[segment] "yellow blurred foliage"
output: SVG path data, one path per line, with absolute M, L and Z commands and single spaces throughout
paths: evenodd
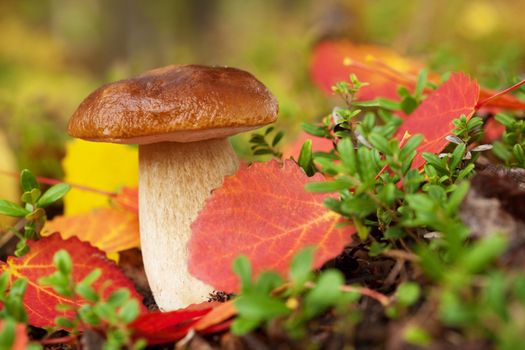
M 18 171 L 13 153 L 10 149 L 5 136 L 1 130 L 0 132 L 0 170 L 16 174 Z M 13 177 L 8 175 L 0 174 L 0 198 L 16 202 L 18 202 L 18 184 L 17 177 Z M 8 224 L 12 222 L 13 219 L 0 215 L 0 229 L 5 228 Z
M 76 139 L 66 144 L 66 155 L 63 161 L 63 167 L 65 174 L 65 181 L 72 184 L 76 184 L 114 193 L 124 186 L 136 186 L 138 182 L 138 149 L 131 146 L 107 143 L 89 142 Z M 78 189 L 74 187 L 64 198 L 64 215 L 71 215 L 88 212 L 94 208 L 109 207 L 109 201 L 107 196 Z
M 464 19 L 458 22 L 459 32 L 465 37 L 472 39 L 477 39 L 490 34 L 496 30 L 500 21 L 500 15 L 498 7 L 497 5 L 489 1 L 472 1 L 465 4 L 462 16 L 459 17 Z

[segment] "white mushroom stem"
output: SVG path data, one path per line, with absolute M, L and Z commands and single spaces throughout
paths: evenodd
M 155 300 L 161 311 L 169 311 L 185 307 L 189 304 L 204 301 L 213 288 L 190 275 L 187 268 L 188 256 L 187 244 L 191 235 L 191 226 L 212 190 L 222 186 L 224 177 L 235 173 L 239 165 L 238 159 L 227 138 L 185 143 L 165 142 L 139 146 L 139 212 L 141 247 L 145 270 Z

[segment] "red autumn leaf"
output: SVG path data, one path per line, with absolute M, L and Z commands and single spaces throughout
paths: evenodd
M 11 347 L 11 350 L 26 350 L 29 342 L 29 338 L 28 338 L 26 329 L 26 325 L 22 324 L 16 324 L 15 327 L 15 335 L 14 342 Z M 4 320 L 0 320 L 0 334 L 4 333 L 5 322 Z
M 387 48 L 369 45 L 357 45 L 349 41 L 323 41 L 314 48 L 311 66 L 311 72 L 313 79 L 321 89 L 328 93 L 332 92 L 332 86 L 336 83 L 342 81 L 348 81 L 350 74 L 355 74 L 359 80 L 371 84 L 362 88 L 358 95 L 360 99 L 366 100 L 381 97 L 398 100 L 397 90 L 401 85 L 413 90 L 419 71 L 424 68 L 422 64 L 414 60 L 406 58 Z
M 324 180 L 321 173 L 309 178 L 295 162 L 286 160 L 282 166 L 276 161 L 256 163 L 249 167 L 244 166 L 234 175 L 226 178 L 222 187 L 214 191 L 192 226 L 192 237 L 189 243 L 189 262 L 188 266 L 190 273 L 219 290 L 234 292 L 239 286 L 237 278 L 232 271 L 232 262 L 239 255 L 246 255 L 252 264 L 255 276 L 262 271 L 270 269 L 285 275 L 293 255 L 305 246 L 316 246 L 315 267 L 338 255 L 350 240 L 354 230 L 350 225 L 339 229 L 338 224 L 342 222 L 339 215 L 326 209 L 322 203 L 327 196 L 308 192 L 304 188 L 305 184 Z
M 443 84 L 421 103 L 419 107 L 406 119 L 397 132 L 396 136 L 400 141 L 406 133 L 411 135 L 420 134 L 424 134 L 424 139 L 420 146 L 417 148 L 418 154 L 414 160 L 411 168 L 420 168 L 425 162 L 421 155 L 424 152 L 438 153 L 442 151 L 448 143 L 446 136 L 450 135 L 454 127 L 452 121 L 464 114 L 468 119 L 474 114 L 479 95 L 479 87 L 477 83 L 462 73 L 456 73 L 451 76 L 449 80 Z
M 223 330 L 229 325 L 226 321 L 235 315 L 235 310 L 231 301 L 225 303 L 211 302 L 207 302 L 191 305 L 186 308 L 165 313 L 159 312 L 154 312 L 142 315 L 129 326 L 133 331 L 134 337 L 146 339 L 149 345 L 153 345 L 167 343 L 176 341 L 184 337 L 190 329 L 206 334 Z
M 89 242 L 94 246 L 108 253 L 112 253 L 140 246 L 138 215 L 138 206 L 137 189 L 124 188 L 114 199 L 115 207 L 111 208 L 101 208 L 88 213 L 84 213 L 70 216 L 59 216 L 47 222 L 42 231 L 42 235 L 46 236 L 58 231 L 64 240 L 65 239 L 76 236 L 83 241 Z
M 69 312 L 60 312 L 55 309 L 58 304 L 81 305 L 83 300 L 73 300 L 59 295 L 50 287 L 43 287 L 38 282 L 39 278 L 53 274 L 56 270 L 53 264 L 53 257 L 56 252 L 63 249 L 69 252 L 73 261 L 73 269 L 72 276 L 75 281 L 80 281 L 95 268 L 101 268 L 102 276 L 92 286 L 97 290 L 103 290 L 102 298 L 106 298 L 113 292 L 121 288 L 128 288 L 132 296 L 138 300 L 142 300 L 141 295 L 136 292 L 132 284 L 113 261 L 108 260 L 102 251 L 75 237 L 64 240 L 57 234 L 52 234 L 51 236 L 45 237 L 38 241 L 29 241 L 30 252 L 22 257 L 9 257 L 6 263 L 0 263 L 0 271 L 8 271 L 11 276 L 11 280 L 25 278 L 28 284 L 23 301 L 28 314 L 29 324 L 39 327 L 49 327 L 54 325 L 54 319 L 59 316 L 70 316 Z M 141 311 L 145 311 L 143 305 Z
M 419 62 L 411 58 L 401 56 L 395 52 L 387 48 L 369 45 L 358 45 L 346 40 L 338 41 L 323 41 L 314 48 L 311 66 L 312 78 L 322 90 L 331 93 L 331 87 L 336 83 L 342 81 L 348 81 L 350 74 L 355 74 L 361 81 L 370 83 L 370 85 L 362 88 L 357 97 L 363 100 L 374 99 L 378 97 L 383 97 L 395 100 L 400 100 L 396 90 L 402 85 L 411 91 L 415 88 L 419 72 L 424 66 Z M 491 110 L 498 109 L 506 109 L 521 110 L 525 109 L 525 103 L 511 95 L 502 95 L 484 105 L 483 108 Z M 494 90 L 480 88 L 480 100 L 483 100 L 495 94 Z M 436 84 L 440 82 L 440 78 L 438 74 L 429 71 L 427 79 L 431 82 Z M 432 93 L 432 90 L 426 89 L 425 93 Z

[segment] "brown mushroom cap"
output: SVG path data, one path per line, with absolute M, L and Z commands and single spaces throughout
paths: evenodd
M 69 122 L 68 131 L 71 136 L 94 141 L 143 144 L 166 141 L 187 142 L 226 137 L 240 132 L 250 130 L 275 121 L 279 107 L 275 98 L 264 85 L 248 72 L 233 68 L 192 65 L 173 65 L 149 71 L 137 77 L 104 85 L 97 89 L 84 100 L 77 109 Z

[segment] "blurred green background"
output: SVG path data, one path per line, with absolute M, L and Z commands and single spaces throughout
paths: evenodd
M 356 42 L 385 45 L 403 54 L 420 58 L 436 71 L 463 70 L 472 74 L 488 87 L 496 88 L 507 84 L 512 77 L 523 72 L 525 67 L 525 27 L 522 22 L 525 11 L 525 1 L 495 0 L 459 0 L 451 1 L 429 0 L 265 1 L 217 0 L 172 1 L 106 0 L 75 1 L 67 0 L 1 0 L 0 8 L 0 171 L 29 167 L 35 174 L 60 179 L 63 175 L 61 163 L 65 150 L 67 120 L 81 100 L 102 83 L 128 77 L 152 68 L 175 63 L 196 63 L 234 66 L 250 71 L 266 84 L 279 100 L 281 109 L 279 126 L 287 130 L 291 139 L 298 129 L 298 121 L 313 120 L 330 110 L 329 101 L 312 83 L 308 71 L 311 51 L 315 43 L 325 38 L 344 37 Z M 0 175 L 0 198 L 9 197 L 12 185 L 8 176 Z

